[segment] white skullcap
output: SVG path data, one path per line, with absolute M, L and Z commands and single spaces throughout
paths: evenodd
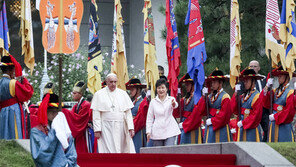
M 117 78 L 117 75 L 113 73 L 109 73 L 106 78 L 106 80 L 111 77 L 113 77 Z

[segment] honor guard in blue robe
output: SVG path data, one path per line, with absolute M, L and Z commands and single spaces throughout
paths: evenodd
M 238 98 L 241 104 L 240 109 L 240 114 L 238 111 L 238 104 L 236 99 L 237 97 L 237 91 L 240 85 L 236 85 L 236 91 L 233 96 L 231 100 L 231 106 L 232 112 L 240 118 L 237 124 L 238 128 L 238 134 L 237 141 L 244 141 L 259 142 L 262 140 L 260 122 L 261 122 L 263 107 L 262 100 L 263 102 L 263 92 L 261 93 L 255 88 L 257 80 L 264 78 L 259 75 L 252 69 L 249 68 L 249 67 L 242 71 L 239 77 L 240 81 L 244 84 L 244 93 L 240 96 Z
M 185 83 L 186 95 L 181 99 L 180 104 L 180 110 L 177 107 L 174 112 L 180 115 L 180 112 L 181 112 L 181 123 L 179 123 L 179 126 L 181 130 L 181 133 L 180 144 L 194 144 L 196 143 L 201 144 L 202 142 L 202 131 L 200 127 L 201 126 L 195 127 L 191 127 L 192 123 L 189 121 L 186 121 L 188 117 L 190 117 L 191 114 L 194 108 L 194 100 L 193 95 L 194 91 L 194 87 L 193 78 L 192 80 L 187 72 L 181 79 L 180 78 L 179 84 Z M 187 123 L 183 124 L 185 120 L 186 122 Z M 195 121 L 196 120 L 192 120 L 190 121 Z
M 32 157 L 36 166 L 41 167 L 63 167 L 67 166 L 69 167 L 73 167 L 77 166 L 77 155 L 74 144 L 74 140 L 73 138 L 65 116 L 63 113 L 58 111 L 58 96 L 54 94 L 47 93 L 44 97 L 40 105 L 37 113 L 38 117 L 39 124 L 31 129 L 30 141 L 30 145 Z
M 264 102 L 265 108 L 270 108 L 272 103 L 273 113 L 269 115 L 269 121 L 270 119 L 269 127 L 268 142 L 295 142 L 292 122 L 295 114 L 294 99 L 294 90 L 288 86 L 290 80 L 289 73 L 280 66 L 272 71 L 272 76 L 278 77 L 279 87 L 268 92 L 268 87 L 271 87 L 273 80 L 272 78 L 269 78 L 266 86 L 263 90 L 267 93 L 264 97 Z M 270 93 L 272 93 L 272 101 L 270 98 Z M 295 77 L 295 74 L 292 75 Z
M 141 84 L 140 80 L 136 78 L 132 78 L 126 83 L 126 87 L 130 92 L 130 96 L 133 102 L 134 106 L 131 110 L 133 118 L 134 118 L 137 116 L 140 104 L 143 100 L 142 95 L 141 97 L 142 88 L 144 88 L 147 86 L 142 84 Z M 146 137 L 145 128 L 142 129 L 138 131 L 135 131 L 135 136 L 134 134 L 133 140 L 135 147 L 136 153 L 139 153 L 141 147 L 145 147 L 146 145 Z M 134 126 L 135 129 L 138 129 L 136 123 Z

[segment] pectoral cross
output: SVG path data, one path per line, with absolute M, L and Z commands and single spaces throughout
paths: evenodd
M 116 107 L 112 104 L 111 108 L 114 113 L 115 108 Z

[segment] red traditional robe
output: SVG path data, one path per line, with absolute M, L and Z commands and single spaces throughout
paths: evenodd
M 262 110 L 263 105 L 262 102 L 264 94 L 263 91 L 261 93 L 256 95 L 253 99 L 252 101 L 250 113 L 248 116 L 244 114 L 244 109 L 241 109 L 241 114 L 246 116 L 244 118 L 242 121 L 243 129 L 253 129 L 258 127 L 261 121 L 263 108 Z M 239 114 L 238 111 L 237 103 L 235 94 L 234 93 L 231 99 L 231 109 L 233 114 L 237 115 Z M 240 95 L 240 100 L 245 97 L 241 96 Z
M 146 96 L 140 104 L 139 107 L 138 112 L 135 118 L 133 119 L 134 127 L 135 134 L 139 131 L 143 129 L 144 128 L 146 124 L 146 120 L 149 106 L 149 103 Z
M 67 110 L 63 110 L 63 112 L 65 115 L 72 133 L 72 135 L 75 139 L 75 144 L 77 153 L 88 153 L 87 143 L 86 138 L 86 130 L 88 126 L 88 123 L 91 119 L 92 113 L 90 108 L 91 104 L 87 101 L 83 101 L 79 108 L 78 113 L 76 113 L 78 104 L 74 105 L 74 106 L 71 111 Z
M 290 90 L 287 96 L 286 101 L 286 105 L 284 106 L 283 107 L 282 111 L 275 114 L 274 115 L 275 122 L 277 125 L 284 124 L 288 124 L 292 122 L 295 114 L 294 101 L 294 90 Z M 268 91 L 266 95 L 263 99 L 263 106 L 266 108 L 270 108 L 270 91 Z M 276 90 L 273 90 L 273 94 L 275 91 Z M 274 108 L 276 107 L 274 103 Z

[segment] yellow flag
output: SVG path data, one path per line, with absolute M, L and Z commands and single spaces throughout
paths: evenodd
M 156 55 L 155 47 L 155 43 L 154 28 L 152 12 L 152 5 L 150 0 L 145 0 L 144 9 L 143 7 L 144 21 L 144 54 L 145 74 L 145 78 L 147 83 L 147 87 L 151 86 L 151 98 L 155 98 L 155 84 L 156 82 L 159 78 L 158 67 L 156 63 L 156 58 L 155 53 Z
M 26 56 L 24 61 L 27 67 L 30 69 L 31 73 L 32 74 L 34 67 L 35 62 L 34 53 L 33 31 L 32 27 L 31 10 L 31 5 L 30 0 L 22 0 L 21 3 L 21 17 L 20 34 L 22 38 L 22 55 Z
M 241 39 L 240 26 L 239 9 L 239 5 L 237 0 L 231 0 L 231 8 L 230 27 L 230 84 L 233 89 L 234 87 L 236 82 L 236 78 L 239 76 L 241 63 L 240 55 L 241 47 Z
M 279 35 L 282 42 L 286 51 L 285 54 L 285 59 L 284 64 L 286 65 L 286 69 L 289 73 L 292 78 L 292 74 L 295 70 L 294 60 L 296 59 L 296 46 L 295 48 L 296 42 L 296 33 L 295 29 L 292 29 L 296 26 L 295 19 L 295 12 L 294 14 L 295 9 L 295 5 L 294 0 L 284 0 L 282 6 L 282 10 L 280 24 L 280 33 Z
M 114 13 L 113 40 L 112 51 L 111 68 L 111 72 L 116 74 L 118 79 L 117 86 L 117 87 L 121 89 L 126 90 L 125 83 L 129 81 L 125 52 L 124 34 L 123 31 L 123 21 L 121 13 L 122 6 L 121 5 L 120 0 L 115 0 L 114 7 Z

